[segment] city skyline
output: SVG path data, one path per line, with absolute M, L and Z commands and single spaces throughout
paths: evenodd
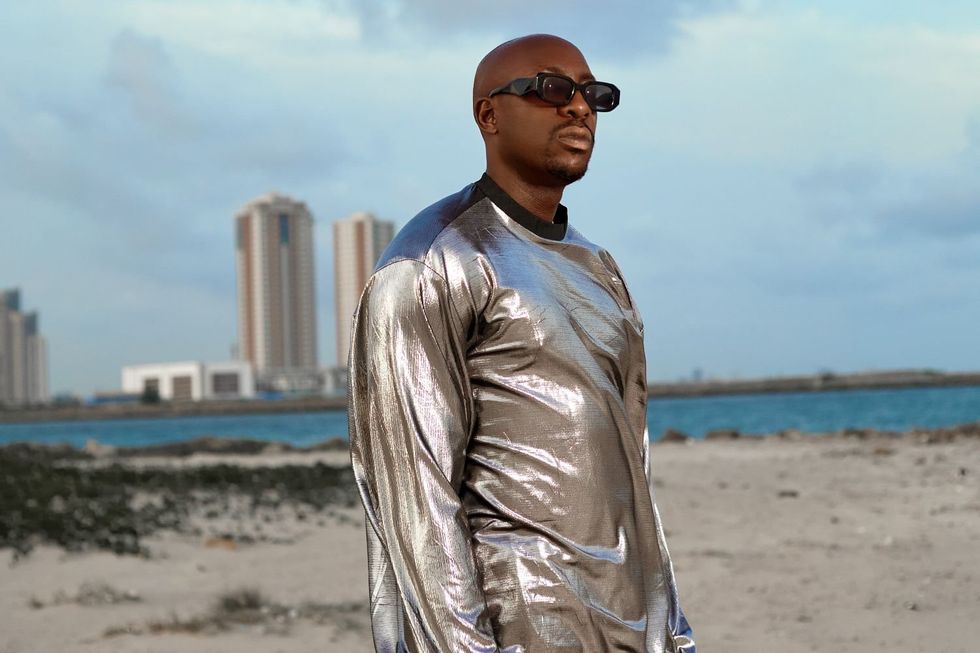
M 650 380 L 674 380 L 702 368 L 706 377 L 746 377 L 903 368 L 980 370 L 975 334 L 980 304 L 972 300 L 980 283 L 980 93 L 974 69 L 980 50 L 980 5 L 959 1 L 947 3 L 737 0 L 715 3 L 662 2 L 556 3 L 551 0 L 493 7 L 477 22 L 455 3 L 394 1 L 378 12 L 363 4 L 237 0 L 70 3 L 10 3 L 2 10 L 9 34 L 0 44 L 0 70 L 6 82 L 0 104 L 0 197 L 6 209 L 0 241 L 0 287 L 20 287 L 41 310 L 49 350 L 51 391 L 84 393 L 117 387 L 119 368 L 132 361 L 227 360 L 237 332 L 235 252 L 228 221 L 245 199 L 270 190 L 303 200 L 315 215 L 317 335 L 321 365 L 336 364 L 332 220 L 365 210 L 403 226 L 417 211 L 480 177 L 485 158 L 469 105 L 473 71 L 481 56 L 502 40 L 531 31 L 554 31 L 580 44 L 596 76 L 622 88 L 622 106 L 600 117 L 590 172 L 564 194 L 571 225 L 615 256 L 644 319 Z

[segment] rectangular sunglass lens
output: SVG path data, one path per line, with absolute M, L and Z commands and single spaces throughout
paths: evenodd
M 586 96 L 596 111 L 611 111 L 617 106 L 618 102 L 617 95 L 614 88 L 609 85 L 600 83 L 588 85 Z
M 547 102 L 558 105 L 563 105 L 569 102 L 574 90 L 572 83 L 566 78 L 554 76 L 545 76 L 541 81 L 539 88 L 539 94 L 542 99 Z

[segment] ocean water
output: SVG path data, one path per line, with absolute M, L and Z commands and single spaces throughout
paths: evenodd
M 980 386 L 922 388 L 718 396 L 652 400 L 648 407 L 648 429 L 654 441 L 670 426 L 695 437 L 703 437 L 709 430 L 734 428 L 745 434 L 762 434 L 792 428 L 807 432 L 824 432 L 850 428 L 871 428 L 897 431 L 920 427 L 933 428 L 980 421 Z
M 761 434 L 791 428 L 813 432 L 832 431 L 847 428 L 874 428 L 882 430 L 904 430 L 916 427 L 938 427 L 980 421 L 980 387 L 956 387 L 888 390 L 873 390 L 656 399 L 649 401 L 648 424 L 651 439 L 656 440 L 668 426 L 698 438 L 715 429 L 736 429 L 745 434 Z M 151 419 L 104 420 L 84 422 L 56 422 L 37 424 L 0 424 L 0 444 L 21 441 L 48 443 L 66 442 L 79 447 L 91 439 L 111 446 L 141 446 L 185 440 L 203 436 L 242 437 L 285 442 L 298 446 L 309 445 L 331 437 L 347 438 L 347 422 L 345 411 L 282 413 Z

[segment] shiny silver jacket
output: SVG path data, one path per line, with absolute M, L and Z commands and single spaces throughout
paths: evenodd
M 350 435 L 353 469 L 367 516 L 370 600 L 375 645 L 379 653 L 406 651 L 537 653 L 631 651 L 694 653 L 694 641 L 678 602 L 673 573 L 649 478 L 643 326 L 613 257 L 568 226 L 564 206 L 552 224 L 537 219 L 485 177 L 428 208 L 408 223 L 386 250 L 365 289 L 355 316 L 350 358 Z

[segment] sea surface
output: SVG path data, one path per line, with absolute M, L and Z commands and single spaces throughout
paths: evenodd
M 980 387 L 843 391 L 656 399 L 649 400 L 648 427 L 652 441 L 658 439 L 668 426 L 698 438 L 715 429 L 736 429 L 745 434 L 763 434 L 791 428 L 809 432 L 824 432 L 850 428 L 873 428 L 881 430 L 905 430 L 915 427 L 939 427 L 980 421 Z M 285 442 L 297 446 L 305 446 L 333 437 L 347 438 L 347 421 L 345 411 L 310 412 L 145 419 L 108 420 L 30 424 L 0 424 L 0 444 L 21 441 L 45 443 L 68 443 L 80 448 L 90 439 L 111 446 L 142 446 L 179 441 L 204 436 L 247 438 Z

